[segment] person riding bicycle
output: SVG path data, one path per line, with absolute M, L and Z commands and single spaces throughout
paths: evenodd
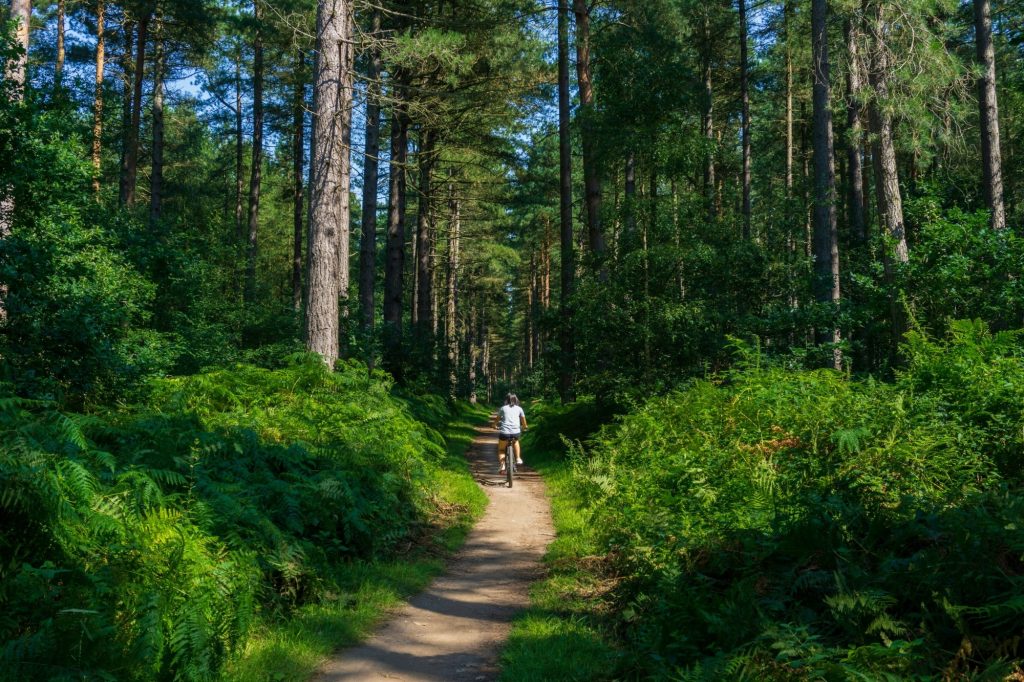
M 504 404 L 499 410 L 495 421 L 499 431 L 498 454 L 500 468 L 498 473 L 505 473 L 505 453 L 508 442 L 512 442 L 516 458 L 516 465 L 523 465 L 519 440 L 523 431 L 527 428 L 526 417 L 517 397 L 514 393 L 508 393 Z

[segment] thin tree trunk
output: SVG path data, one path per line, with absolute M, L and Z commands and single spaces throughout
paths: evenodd
M 748 83 L 747 32 L 746 0 L 738 0 L 740 32 L 740 84 L 742 109 L 741 114 L 742 152 L 742 197 L 743 239 L 750 239 L 751 235 L 751 154 L 750 131 L 750 108 Z
M 394 96 L 398 101 L 393 107 L 391 121 L 389 191 L 383 310 L 383 358 L 385 367 L 400 384 L 403 378 L 403 364 L 401 354 L 402 326 L 401 328 L 405 242 L 406 176 L 405 170 L 408 156 L 408 119 L 401 101 L 405 95 L 404 88 L 400 85 L 395 88 Z M 396 75 L 400 84 L 402 76 Z
M 149 219 L 151 228 L 160 220 L 162 209 L 164 133 L 164 73 L 166 58 L 163 37 L 163 22 L 161 17 L 157 22 L 156 33 L 153 94 L 152 109 L 152 164 L 150 182 L 150 208 Z
M 352 118 L 354 95 L 354 12 L 351 0 L 346 1 L 347 12 L 344 18 L 344 36 L 339 48 L 342 62 L 341 81 L 341 103 L 338 115 L 341 131 L 341 146 L 337 151 L 341 184 L 344 189 L 338 193 L 343 229 L 338 231 L 337 237 L 338 241 L 338 293 L 341 303 L 340 313 L 347 319 L 350 278 L 350 249 L 351 235 L 350 216 L 351 146 Z M 344 0 L 332 0 L 340 5 Z
M 624 241 L 632 240 L 635 236 L 636 230 L 636 171 L 635 152 L 631 149 L 627 154 L 624 176 L 624 211 L 625 217 L 624 224 Z M 623 250 L 621 242 L 619 246 L 620 256 Z
M 374 294 L 376 261 L 376 240 L 380 107 L 380 87 L 379 80 L 382 69 L 382 61 L 378 41 L 381 28 L 381 14 L 379 9 L 374 9 L 371 32 L 372 45 L 367 76 L 367 92 L 361 224 L 359 292 L 362 324 L 366 345 L 366 362 L 371 370 L 373 367 Z
M 247 303 L 254 303 L 256 295 L 256 263 L 258 251 L 259 214 L 262 184 L 262 169 L 264 122 L 264 61 L 262 28 L 263 10 L 259 0 L 255 0 L 254 5 L 255 19 L 257 23 L 253 44 L 254 57 L 253 66 L 253 134 L 248 202 L 248 230 L 246 256 L 246 270 L 244 298 Z
M 457 291 L 461 221 L 461 213 L 459 200 L 455 193 L 454 184 L 449 184 L 449 214 L 448 257 L 445 336 L 446 336 L 449 394 L 450 398 L 454 400 L 456 396 L 458 387 L 458 339 L 456 326 L 457 322 Z
M 880 0 L 875 5 L 873 33 L 873 65 L 870 76 L 875 92 L 875 100 L 871 108 L 871 117 L 876 139 L 874 151 L 879 210 L 891 245 L 889 249 L 891 257 L 898 263 L 906 263 L 909 259 L 907 243 L 905 236 L 904 217 L 900 192 L 898 169 L 893 137 L 893 122 L 888 108 L 888 48 L 885 43 L 883 4 Z
M 990 210 L 990 226 L 996 230 L 1003 230 L 1006 226 L 1001 161 L 1000 138 L 996 82 L 995 58 L 991 32 L 990 0 L 973 0 L 975 23 L 977 59 L 981 67 L 982 73 L 977 83 L 982 155 L 983 180 L 986 202 Z
M 92 144 L 92 165 L 93 169 L 92 188 L 98 199 L 100 184 L 102 153 L 103 102 L 103 91 L 105 64 L 105 36 L 104 32 L 105 16 L 105 0 L 97 0 L 97 42 L 95 68 L 95 85 L 93 109 Z
M 705 143 L 704 191 L 706 203 L 707 217 L 709 221 L 713 221 L 718 215 L 716 196 L 715 157 L 715 142 L 713 120 L 713 97 L 710 18 L 705 8 L 704 21 L 704 62 L 703 66 L 704 96 L 704 110 L 702 126 Z
M 589 249 L 596 258 L 602 258 L 606 247 L 601 222 L 600 208 L 601 202 L 601 183 L 595 157 L 592 124 L 594 101 L 591 73 L 590 46 L 589 11 L 586 0 L 573 0 L 576 24 L 577 77 L 580 101 L 579 116 L 581 120 L 581 133 L 585 194 L 585 201 L 587 216 Z M 602 276 L 606 276 L 606 272 L 602 271 Z
M 864 191 L 861 148 L 863 133 L 861 123 L 862 104 L 861 81 L 861 66 L 858 52 L 857 35 L 852 20 L 847 19 L 844 27 L 849 65 L 847 71 L 847 153 L 848 157 L 847 176 L 849 189 L 848 212 L 848 221 L 852 234 L 857 241 L 862 243 L 866 241 L 866 234 L 864 210 Z
M 574 370 L 575 362 L 572 301 L 575 271 L 572 216 L 572 192 L 571 153 L 569 123 L 568 9 L 567 0 L 559 0 L 558 13 L 558 74 L 559 120 L 560 193 L 561 288 L 560 299 L 561 334 L 561 357 L 559 361 L 559 390 L 563 403 L 574 400 Z
M 784 30 L 786 45 L 785 49 L 786 71 L 786 89 L 785 96 L 786 102 L 785 125 L 786 150 L 785 161 L 785 183 L 788 215 L 788 206 L 792 199 L 794 180 L 793 168 L 794 150 L 794 143 L 793 88 L 793 66 L 790 27 L 791 4 L 787 1 L 783 10 Z
M 304 171 L 305 74 L 305 51 L 300 48 L 297 52 L 297 69 L 293 107 L 293 247 L 292 270 L 292 291 L 293 307 L 296 312 L 301 311 L 302 299 L 302 266 L 304 191 L 303 181 Z
M 119 61 L 122 74 L 122 87 L 121 138 L 119 184 L 119 203 L 123 206 L 125 195 L 127 191 L 127 159 L 131 126 L 132 108 L 132 97 L 134 77 L 134 69 L 133 65 L 135 29 L 133 22 L 126 15 L 123 20 L 121 28 L 124 40 L 123 52 Z
M 122 206 L 133 206 L 135 202 L 135 183 L 138 173 L 138 134 L 142 119 L 142 83 L 145 73 L 145 49 L 146 33 L 151 19 L 145 16 L 137 25 L 135 41 L 135 64 L 132 70 L 132 81 L 130 113 L 125 139 L 124 162 L 121 169 L 121 194 L 120 198 Z M 126 39 L 126 47 L 131 48 L 131 43 Z
M 242 50 L 240 45 L 235 63 L 235 150 L 236 154 L 235 171 L 236 190 L 235 203 L 235 216 L 236 240 L 241 243 L 245 235 L 243 222 L 244 210 L 243 198 L 244 192 L 244 150 L 241 65 L 242 55 Z
M 820 303 L 829 303 L 836 309 L 840 301 L 838 244 L 832 122 L 831 118 L 828 43 L 827 32 L 827 0 L 812 0 L 811 12 L 812 34 L 813 126 L 814 193 L 813 226 L 815 285 L 815 298 Z M 839 340 L 839 329 L 832 325 L 823 339 L 835 345 Z M 832 360 L 834 369 L 842 369 L 841 349 L 834 345 Z
M 349 230 L 349 215 L 343 199 L 349 194 L 348 178 L 344 173 L 344 158 L 349 154 L 345 143 L 344 112 L 351 108 L 351 88 L 344 85 L 351 82 L 352 54 L 348 38 L 350 34 L 351 6 L 348 0 L 319 0 L 317 9 L 316 58 L 314 73 L 314 122 L 311 159 L 310 208 L 308 272 L 308 295 L 305 318 L 306 348 L 321 355 L 332 368 L 339 354 L 339 252 L 342 243 L 347 242 Z
M 31 14 L 32 9 L 30 0 L 11 0 L 10 17 L 11 21 L 16 22 L 15 38 L 17 43 L 21 48 L 21 53 L 8 61 L 5 77 L 12 83 L 16 84 L 12 96 L 18 101 L 24 101 L 27 79 L 27 63 L 30 44 Z M 13 186 L 4 182 L 0 199 L 0 240 L 6 239 L 11 232 L 15 207 L 13 193 Z M 6 282 L 0 282 L 0 322 L 7 321 L 7 309 L 6 302 L 8 287 Z
M 417 216 L 416 253 L 417 300 L 416 311 L 415 332 L 420 350 L 427 351 L 433 345 L 430 330 L 433 324 L 433 317 L 431 308 L 433 292 L 431 252 L 431 202 L 433 190 L 432 179 L 434 156 L 435 134 L 431 129 L 420 129 L 420 147 L 417 162 L 419 173 L 419 200 Z
M 149 17 L 145 17 L 138 22 L 136 44 L 136 56 L 133 74 L 134 81 L 132 95 L 130 124 L 127 132 L 120 202 L 124 206 L 134 206 L 135 200 L 138 156 L 141 120 L 142 93 L 144 78 L 146 45 Z
M 56 57 L 54 77 L 54 82 L 57 89 L 62 88 L 62 76 L 64 68 L 66 55 L 65 44 L 65 21 L 66 15 L 65 4 L 65 0 L 57 0 L 57 26 L 56 49 Z

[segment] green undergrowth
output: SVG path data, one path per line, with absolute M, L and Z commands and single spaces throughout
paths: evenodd
M 424 585 L 482 510 L 486 499 L 473 483 L 461 454 L 483 412 L 430 397 L 398 396 L 383 374 L 368 375 L 364 366 L 343 363 L 330 373 L 315 356 L 296 356 L 287 367 L 273 371 L 245 365 L 152 382 L 144 400 L 103 414 L 63 413 L 49 403 L 10 397 L 0 401 L 0 679 L 214 680 L 226 673 L 228 679 L 294 679 L 305 676 L 326 652 L 363 634 L 389 604 Z
M 563 433 L 581 439 L 597 426 L 599 412 L 592 402 L 584 401 L 568 407 L 536 403 L 528 407 L 532 427 L 524 439 L 524 450 L 531 466 L 542 474 L 551 500 L 553 519 L 557 535 L 545 554 L 547 577 L 531 587 L 531 607 L 515 620 L 508 644 L 502 655 L 502 680 L 513 681 L 540 680 L 607 680 L 618 656 L 608 629 L 611 625 L 610 605 L 605 596 L 614 583 L 614 577 L 607 572 L 608 564 L 600 557 L 596 534 L 588 522 L 562 438 Z
M 318 602 L 300 607 L 285 620 L 269 619 L 257 625 L 244 647 L 228 665 L 223 678 L 235 682 L 296 681 L 308 679 L 320 663 L 335 650 L 357 643 L 368 635 L 390 609 L 427 586 L 444 568 L 444 556 L 458 548 L 486 507 L 486 497 L 470 475 L 464 454 L 475 436 L 475 427 L 489 418 L 487 408 L 459 403 L 451 414 L 446 403 L 435 397 L 411 397 L 409 403 L 413 414 L 428 423 L 446 423 L 443 430 L 447 454 L 446 465 L 432 473 L 433 502 L 439 516 L 427 544 L 417 545 L 398 559 L 353 563 L 332 574 L 334 589 Z
M 577 553 L 600 556 L 601 571 L 617 577 L 610 589 L 569 609 L 576 621 L 562 617 L 561 626 L 592 622 L 595 610 L 605 614 L 595 632 L 612 633 L 622 653 L 604 675 L 621 679 L 721 680 L 1017 680 L 1024 657 L 1024 359 L 1021 332 L 990 333 L 981 323 L 955 322 L 943 341 L 912 332 L 902 350 L 909 364 L 892 383 L 852 378 L 830 370 L 795 371 L 773 365 L 754 348 L 739 347 L 735 369 L 646 402 L 600 431 L 587 444 L 571 446 L 570 464 L 559 463 L 553 489 L 557 506 L 574 502 L 593 530 Z M 543 604 L 555 580 L 566 574 L 556 571 L 537 597 Z M 527 624 L 520 624 L 520 641 L 526 641 Z

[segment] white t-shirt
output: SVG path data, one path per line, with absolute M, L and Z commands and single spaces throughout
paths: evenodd
M 499 409 L 499 433 L 504 434 L 512 435 L 521 433 L 521 424 L 520 419 L 525 418 L 525 414 L 523 410 L 520 406 L 504 405 Z

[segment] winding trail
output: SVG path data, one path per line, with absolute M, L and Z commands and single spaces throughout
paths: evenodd
M 528 587 L 541 576 L 543 553 L 554 535 L 549 504 L 541 478 L 530 468 L 521 469 L 512 489 L 504 488 L 504 477 L 498 478 L 495 452 L 498 439 L 492 428 L 480 427 L 467 455 L 472 473 L 491 500 L 486 511 L 451 562 L 446 573 L 402 607 L 364 644 L 343 651 L 322 665 L 313 682 L 332 682 L 340 680 L 473 681 L 494 681 L 499 676 L 498 655 L 508 635 L 514 615 L 528 605 Z M 528 464 L 530 453 L 523 453 Z

